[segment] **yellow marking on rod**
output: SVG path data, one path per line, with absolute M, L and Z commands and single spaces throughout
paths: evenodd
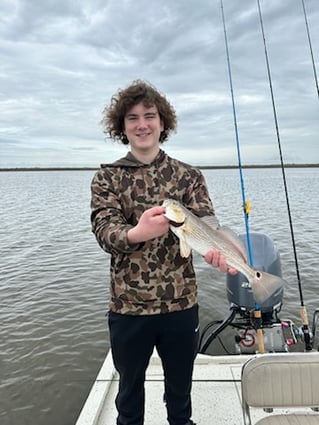
M 244 208 L 244 210 L 245 214 L 249 215 L 251 210 L 251 206 L 250 201 L 245 201 Z

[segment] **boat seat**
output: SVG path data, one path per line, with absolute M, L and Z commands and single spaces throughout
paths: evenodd
M 260 408 L 271 413 L 253 423 L 256 425 L 308 425 L 319 424 L 319 352 L 309 352 L 307 353 L 281 353 L 261 354 L 257 355 L 250 359 L 243 365 L 241 375 L 242 405 L 245 425 L 252 425 L 251 412 L 251 408 Z M 277 408 L 286 410 L 279 414 L 272 411 Z

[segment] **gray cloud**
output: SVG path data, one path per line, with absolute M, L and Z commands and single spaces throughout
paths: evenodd
M 152 4 L 145 0 L 92 1 L 52 0 L 2 0 L 0 8 L 0 166 L 96 166 L 101 162 L 109 162 L 126 152 L 126 148 L 105 140 L 99 123 L 103 107 L 117 90 L 138 78 L 143 78 L 157 86 L 175 106 L 179 119 L 178 132 L 163 146 L 167 152 L 189 162 L 199 164 L 234 164 L 237 160 L 232 110 L 220 2 L 168 0 Z M 286 162 L 319 162 L 318 142 L 319 124 L 319 101 L 316 90 L 301 0 L 260 0 L 262 10 L 281 140 Z M 273 163 L 279 161 L 276 134 L 265 58 L 258 13 L 257 2 L 235 2 L 224 0 L 224 5 L 239 134 L 243 163 Z M 305 0 L 317 71 L 319 54 L 318 6 L 315 0 Z

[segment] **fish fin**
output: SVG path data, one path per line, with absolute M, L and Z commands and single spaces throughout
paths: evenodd
M 219 226 L 219 222 L 216 216 L 215 215 L 211 215 L 209 216 L 205 216 L 200 218 L 201 222 L 202 221 L 210 227 L 214 229 L 217 229 Z
M 245 245 L 243 242 L 233 230 L 226 226 L 221 227 L 216 230 L 224 235 L 222 236 L 230 243 L 231 243 L 234 248 L 241 256 L 246 263 L 248 262 L 247 250 Z
M 187 243 L 185 238 L 181 237 L 180 240 L 180 253 L 181 257 L 185 258 L 189 257 L 191 253 L 191 249 L 188 243 Z

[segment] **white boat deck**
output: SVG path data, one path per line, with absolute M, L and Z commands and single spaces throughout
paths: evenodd
M 198 355 L 195 363 L 192 394 L 193 408 L 193 419 L 197 425 L 208 425 L 212 424 L 225 425 L 243 425 L 243 418 L 241 404 L 241 392 L 240 381 L 242 364 L 250 358 L 246 355 L 232 356 L 214 356 Z M 118 378 L 113 366 L 112 359 L 109 353 L 100 371 L 76 424 L 77 425 L 115 425 L 117 414 L 114 401 L 117 392 Z M 154 353 L 147 372 L 145 387 L 146 397 L 145 425 L 163 425 L 167 423 L 165 405 L 163 401 L 163 375 L 160 360 Z M 259 410 L 251 415 L 255 419 L 267 415 Z

